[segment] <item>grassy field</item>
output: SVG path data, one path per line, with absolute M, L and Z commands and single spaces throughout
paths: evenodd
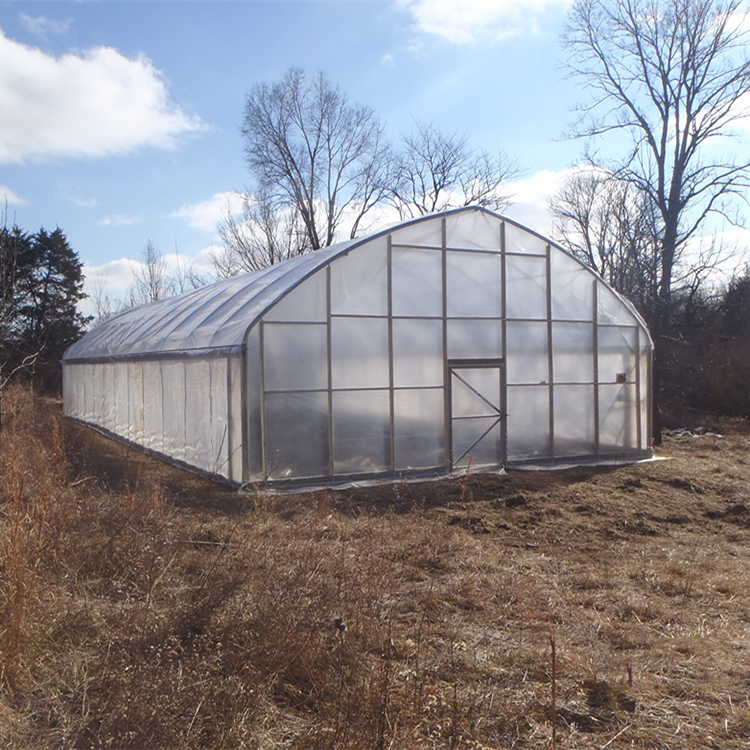
M 0 747 L 274 748 L 549 748 L 583 748 L 748 748 L 750 737 L 750 437 L 742 424 L 724 425 L 727 437 L 670 437 L 662 452 L 673 460 L 615 468 L 470 476 L 461 480 L 283 497 L 243 496 L 157 462 L 61 419 L 58 403 L 43 401 L 18 387 L 7 395 L 0 464 Z

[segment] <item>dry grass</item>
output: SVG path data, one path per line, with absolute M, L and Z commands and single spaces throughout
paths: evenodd
M 6 431 L 0 441 L 0 745 L 17 747 L 278 748 L 548 748 L 556 715 L 559 748 L 746 748 L 750 743 L 750 533 L 748 435 L 735 431 L 726 440 L 672 438 L 665 448 L 676 460 L 614 469 L 532 473 L 279 498 L 243 497 L 160 464 L 60 419 L 57 407 L 16 388 L 7 397 Z M 556 712 L 551 708 L 551 636 L 556 644 Z

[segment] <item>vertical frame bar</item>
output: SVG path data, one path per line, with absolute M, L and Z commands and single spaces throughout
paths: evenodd
M 332 377 L 332 326 L 331 303 L 331 291 L 332 277 L 330 263 L 326 268 L 326 312 L 327 334 L 327 361 L 328 375 L 327 379 L 328 399 L 328 430 L 329 474 L 333 479 L 334 475 L 333 423 L 333 400 Z
M 447 298 L 447 234 L 446 217 L 441 218 L 441 264 L 442 286 L 442 324 L 444 371 L 444 444 L 446 453 L 445 460 L 448 467 L 453 468 L 452 408 L 452 395 L 451 376 L 448 366 L 448 353 L 447 349 L 448 337 Z
M 593 314 L 592 318 L 593 322 L 593 374 L 594 396 L 594 426 L 595 452 L 598 457 L 600 454 L 600 419 L 599 396 L 598 337 L 598 289 L 599 283 L 595 276 L 593 279 Z
M 641 352 L 640 339 L 641 333 L 640 326 L 636 326 L 636 335 L 635 339 L 636 347 L 636 353 L 635 387 L 636 393 L 635 397 L 636 403 L 636 424 L 637 436 L 636 447 L 639 452 L 642 450 L 642 425 L 641 402 Z
M 392 236 L 388 233 L 387 240 L 387 294 L 388 348 L 389 406 L 389 459 L 391 472 L 395 472 L 395 416 L 394 412 L 395 404 L 394 387 L 393 318 L 392 267 Z
M 647 375 L 648 395 L 647 402 L 647 437 L 649 450 L 653 451 L 653 400 L 654 396 L 653 357 L 653 346 L 648 349 L 647 366 L 648 370 Z
M 234 423 L 233 414 L 231 370 L 231 356 L 227 355 L 226 360 L 226 376 L 227 410 L 226 418 L 227 430 L 227 470 L 229 474 L 230 480 L 234 481 L 234 470 L 236 459 L 234 455 L 235 445 L 234 447 L 233 432 Z M 246 389 L 247 385 L 246 377 L 242 377 L 240 416 L 242 420 L 243 432 L 249 417 L 249 413 L 246 407 L 247 401 Z M 243 365 L 247 357 L 247 344 L 246 336 L 243 341 L 241 358 Z M 247 482 L 246 465 L 243 460 L 240 474 L 242 483 Z M 249 448 L 247 442 L 243 441 L 243 449 L 240 454 L 245 454 Z
M 269 472 L 267 452 L 267 432 L 265 402 L 265 368 L 264 345 L 264 321 L 261 319 L 258 324 L 259 328 L 259 355 L 260 377 L 260 387 L 259 391 L 261 400 L 260 407 L 261 434 L 262 438 L 261 446 L 262 452 L 262 471 L 265 482 L 269 477 Z
M 508 450 L 508 426 L 507 403 L 507 338 L 506 263 L 506 226 L 503 220 L 500 225 L 500 231 L 501 295 L 501 355 L 502 359 L 501 378 L 501 408 L 505 415 L 501 422 L 501 459 L 504 466 L 507 462 Z
M 554 390 L 553 351 L 552 303 L 551 272 L 551 249 L 548 243 L 545 252 L 546 294 L 547 316 L 547 338 L 548 350 L 549 416 L 549 439 L 550 457 L 553 461 L 555 457 Z

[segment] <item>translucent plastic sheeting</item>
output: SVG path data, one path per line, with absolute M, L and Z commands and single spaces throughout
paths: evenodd
M 509 256 L 506 259 L 506 314 L 509 319 L 547 319 L 546 258 Z
M 127 362 L 127 366 L 129 423 L 128 435 L 129 439 L 144 446 L 145 440 L 143 362 Z
M 620 326 L 616 327 L 598 326 L 598 371 L 600 383 L 616 383 L 619 375 L 625 375 L 627 382 L 634 382 L 636 378 L 637 355 L 636 354 L 638 334 L 637 328 L 633 326 Z
M 446 246 L 456 248 L 472 248 L 497 252 L 500 248 L 501 222 L 498 217 L 482 212 L 476 212 L 469 216 L 465 216 L 460 213 L 453 214 L 446 216 Z
M 553 346 L 553 377 L 555 383 L 592 383 L 594 379 L 594 326 L 590 323 L 572 323 L 552 322 Z
M 594 419 L 594 387 L 583 385 L 555 385 L 554 390 L 554 456 L 579 456 L 595 454 L 596 449 Z
M 557 250 L 550 253 L 551 275 L 552 317 L 557 320 L 572 320 L 589 321 L 593 320 L 594 310 L 594 284 L 598 283 L 593 274 L 576 260 L 561 251 Z
M 599 449 L 601 453 L 622 453 L 637 450 L 637 413 L 636 390 L 633 385 L 601 385 L 599 389 Z
M 262 365 L 260 346 L 260 323 L 249 330 L 246 343 L 247 435 L 247 444 L 245 448 L 247 459 L 247 467 L 249 478 L 258 480 L 263 478 L 263 444 L 262 421 L 262 394 L 263 388 Z
M 70 360 L 92 357 L 121 356 L 147 353 L 184 352 L 215 348 L 240 350 L 247 329 L 259 315 L 316 269 L 324 267 L 331 259 L 344 252 L 358 241 L 350 241 L 292 259 L 255 273 L 230 278 L 164 301 L 140 307 L 114 316 L 95 328 L 66 351 L 63 359 Z
M 244 455 L 243 434 L 243 391 L 245 384 L 243 377 L 243 363 L 241 357 L 231 357 L 227 359 L 228 375 L 228 395 L 229 399 L 227 420 L 228 426 L 228 467 L 227 478 L 236 483 L 244 481 L 243 470 Z M 219 473 L 224 474 L 223 468 Z
M 444 379 L 444 362 L 442 320 L 393 319 L 393 355 L 394 383 L 395 387 L 414 386 L 442 386 Z
M 523 383 L 534 384 L 548 383 L 549 377 L 548 340 L 547 322 L 516 322 L 510 321 L 506 324 L 507 346 L 507 380 L 509 384 L 519 384 Z
M 185 418 L 185 461 L 204 470 L 209 470 L 210 454 L 210 429 L 201 430 L 201 422 L 206 428 L 210 427 L 210 366 L 208 361 L 196 361 L 184 364 L 186 408 L 184 412 Z M 201 408 L 196 408 L 202 398 L 205 399 Z
M 402 245 L 415 246 L 442 247 L 442 222 L 438 216 L 434 221 L 418 221 L 394 228 L 391 234 L 393 243 Z
M 644 449 L 651 445 L 650 423 L 651 423 L 649 411 L 650 410 L 649 393 L 648 387 L 651 382 L 651 376 L 650 369 L 651 367 L 649 351 L 642 349 L 640 364 L 640 403 L 639 407 L 641 411 L 641 448 Z M 646 337 L 641 334 L 643 339 Z
M 316 273 L 291 291 L 278 302 L 265 315 L 265 321 L 292 322 L 325 322 L 327 317 L 327 288 L 326 277 L 324 273 Z
M 502 324 L 500 320 L 465 319 L 448 319 L 447 324 L 447 355 L 449 359 L 495 359 L 502 357 Z
M 381 472 L 390 469 L 390 400 L 388 390 L 379 391 L 350 391 L 333 393 L 333 425 L 334 471 L 336 476 L 348 474 Z
M 328 384 L 328 362 L 327 352 L 328 330 L 326 324 L 305 324 L 263 323 L 263 344 L 264 382 L 266 390 L 308 390 L 326 388 Z M 360 321 L 347 321 L 348 325 L 357 325 Z
M 339 257 L 331 266 L 331 309 L 334 314 L 365 315 L 386 315 L 388 291 L 387 247 L 385 238 L 381 238 L 358 251 Z
M 601 324 L 628 325 L 633 323 L 634 318 L 637 318 L 632 309 L 606 285 L 600 283 L 597 288 L 598 306 L 598 322 Z
M 549 386 L 509 386 L 507 390 L 508 452 L 508 461 L 534 458 L 542 459 L 550 457 L 549 430 Z
M 168 455 L 182 461 L 186 461 L 186 441 L 185 422 L 187 405 L 186 400 L 184 363 L 180 361 L 176 362 L 165 362 L 160 363 L 162 384 L 164 438 L 163 450 Z
M 328 397 L 327 393 L 267 393 L 265 399 L 266 457 L 269 478 L 279 479 L 329 476 Z
M 450 251 L 446 253 L 447 279 L 447 313 L 449 317 L 500 317 L 502 313 L 501 302 L 501 260 L 499 255 L 480 255 L 476 253 L 465 253 Z
M 348 388 L 387 387 L 389 383 L 388 319 L 346 318 L 333 318 L 331 324 L 332 354 L 332 380 L 334 388 Z
M 513 253 L 527 253 L 544 255 L 546 251 L 547 241 L 533 234 L 527 230 L 508 221 L 505 221 L 505 246 L 506 252 Z
M 442 253 L 436 250 L 392 248 L 392 282 L 393 314 L 397 316 L 442 316 Z
M 444 429 L 444 393 L 442 389 L 427 390 L 423 389 L 396 390 L 394 397 L 395 468 L 399 470 L 416 469 L 425 469 L 442 466 L 446 464 Z
M 163 392 L 160 361 L 147 361 L 142 363 L 144 391 L 144 445 L 148 448 L 160 452 L 165 452 L 165 446 Z
M 131 435 L 129 415 L 129 408 L 130 400 L 128 370 L 128 363 L 126 362 L 112 364 L 114 375 L 114 426 L 110 429 L 117 434 L 130 439 Z

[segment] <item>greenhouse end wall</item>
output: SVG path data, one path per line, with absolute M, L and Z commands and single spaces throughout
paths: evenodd
M 651 339 L 634 310 L 580 263 L 544 239 L 487 212 L 436 217 L 382 234 L 338 257 L 293 289 L 252 327 L 246 339 L 248 390 L 248 480 L 258 482 L 333 481 L 500 467 L 515 464 L 649 455 L 649 383 Z
M 73 418 L 181 464 L 237 484 L 306 484 L 444 474 L 519 465 L 650 456 L 651 339 L 636 310 L 586 267 L 546 239 L 485 209 L 470 207 L 423 218 L 161 302 L 115 316 L 87 334 L 67 351 L 63 362 L 65 412 Z

